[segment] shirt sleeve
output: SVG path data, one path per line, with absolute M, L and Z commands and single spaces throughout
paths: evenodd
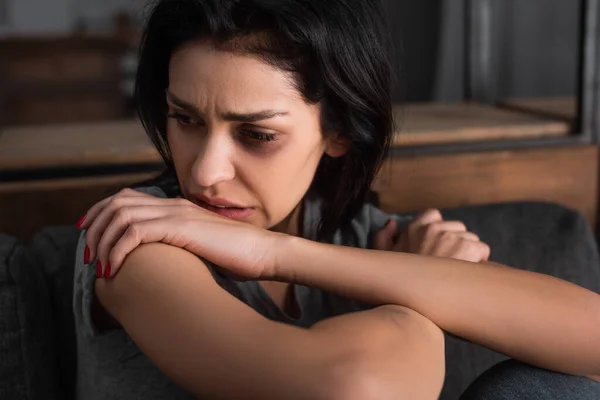
M 85 231 L 82 231 L 77 245 L 74 278 L 74 304 L 73 302 L 76 326 L 88 336 L 97 336 L 99 332 L 93 323 L 91 313 L 94 296 L 94 286 L 96 277 L 95 260 L 93 260 L 88 264 L 84 264 L 84 251 L 86 244 Z

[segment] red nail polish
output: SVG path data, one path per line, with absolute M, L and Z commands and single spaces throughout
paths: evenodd
M 90 262 L 90 250 L 88 246 L 86 244 L 84 252 L 84 264 L 89 264 Z
M 100 260 L 98 260 L 96 264 L 96 276 L 97 278 L 101 278 L 102 276 L 102 265 Z
M 111 274 L 111 266 L 110 261 L 107 261 L 107 263 L 105 267 L 104 276 L 104 278 L 109 278 Z
M 81 226 L 85 220 L 87 215 L 83 215 L 77 223 L 76 226 L 77 228 L 81 228 Z

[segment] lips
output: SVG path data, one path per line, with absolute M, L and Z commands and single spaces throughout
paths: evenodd
M 250 207 L 244 207 L 220 198 L 210 198 L 203 196 L 194 196 L 194 202 L 201 207 L 224 217 L 237 220 L 245 220 L 254 212 L 254 208 Z

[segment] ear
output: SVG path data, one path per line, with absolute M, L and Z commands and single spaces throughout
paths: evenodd
M 334 135 L 327 139 L 325 153 L 332 158 L 336 158 L 344 156 L 347 152 L 350 144 L 348 139 L 339 137 L 339 135 Z

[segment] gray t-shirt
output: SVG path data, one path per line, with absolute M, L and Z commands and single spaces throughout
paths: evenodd
M 77 398 L 89 400 L 102 399 L 147 399 L 158 400 L 191 399 L 192 397 L 174 384 L 151 363 L 123 329 L 99 331 L 92 322 L 91 313 L 95 275 L 95 260 L 85 266 L 83 259 L 85 244 L 85 233 L 83 232 L 79 241 L 76 258 L 74 285 L 74 308 L 76 327 L 78 356 L 77 379 Z M 319 321 L 333 316 L 366 309 L 367 305 L 310 287 L 295 285 L 294 292 L 300 311 L 298 318 L 293 318 L 279 309 L 260 284 L 256 281 L 237 281 L 221 273 L 219 269 L 208 265 L 217 283 L 231 294 L 267 318 L 303 327 L 309 327 Z M 397 218 L 400 227 L 408 222 L 400 217 L 387 215 L 372 205 L 365 204 L 352 223 L 350 230 L 344 232 L 338 231 L 334 237 L 333 244 L 364 248 L 368 248 L 373 234 L 379 231 L 390 217 Z M 318 201 L 304 201 L 304 237 L 314 240 L 320 215 Z M 167 195 L 158 187 L 136 189 L 160 198 Z

